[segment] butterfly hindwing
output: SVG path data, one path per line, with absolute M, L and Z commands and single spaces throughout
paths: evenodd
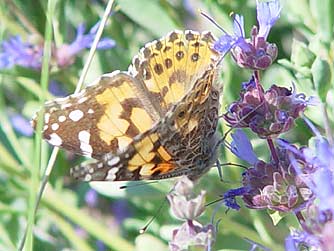
M 144 48 L 140 50 L 140 53 L 134 57 L 132 65 L 129 68 L 129 72 L 136 78 L 143 80 L 150 96 L 156 103 L 162 114 L 164 114 L 169 110 L 171 106 L 180 101 L 184 96 L 192 87 L 194 80 L 201 76 L 210 65 L 216 63 L 219 56 L 217 52 L 212 49 L 215 39 L 210 32 L 206 32 L 200 33 L 188 30 L 184 32 L 178 31 L 173 31 L 166 36 L 159 40 L 146 44 Z
M 87 181 L 95 181 L 104 180 L 108 181 L 131 180 L 154 179 L 163 179 L 183 175 L 196 178 L 208 170 L 208 168 L 215 156 L 215 149 L 206 146 L 213 146 L 217 143 L 217 138 L 215 134 L 218 119 L 219 97 L 215 68 L 209 68 L 196 82 L 193 90 L 188 93 L 180 102 L 173 106 L 163 119 L 151 129 L 144 133 L 134 138 L 132 143 L 127 148 L 124 152 L 118 155 L 107 154 L 100 160 L 94 163 L 79 166 L 72 169 L 71 173 L 75 178 Z

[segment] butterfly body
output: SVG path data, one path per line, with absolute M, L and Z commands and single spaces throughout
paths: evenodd
M 57 99 L 46 104 L 45 108 L 43 136 L 50 144 L 96 159 L 94 163 L 78 166 L 71 169 L 71 173 L 75 178 L 88 181 L 97 180 L 106 180 L 113 181 L 124 180 L 163 179 L 183 175 L 196 178 L 207 171 L 215 161 L 218 138 L 217 131 L 220 92 L 221 88 L 217 75 L 220 59 L 218 53 L 213 50 L 214 37 L 208 32 L 200 33 L 189 31 L 182 32 L 174 31 L 161 39 L 148 44 L 134 58 L 127 72 L 116 72 L 104 75 L 81 92 L 62 99 Z

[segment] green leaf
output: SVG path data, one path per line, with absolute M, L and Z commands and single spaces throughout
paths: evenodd
M 281 59 L 277 61 L 278 63 L 288 69 L 296 71 L 301 77 L 306 78 L 310 78 L 311 76 L 311 72 L 309 68 L 310 67 L 304 67 L 293 64 L 293 63 L 286 59 Z
M 329 63 L 319 57 L 318 56 L 312 65 L 311 69 L 313 80 L 314 85 L 316 89 L 321 100 L 325 103 L 327 95 L 328 92 L 331 86 L 331 72 Z
M 295 39 L 293 39 L 292 47 L 291 62 L 298 66 L 303 66 L 310 67 L 312 64 L 316 56 L 309 50 L 306 44 L 302 42 Z
M 168 249 L 167 245 L 157 238 L 147 233 L 143 234 L 137 236 L 135 243 L 136 243 L 136 250 L 139 251 L 152 250 L 152 247 L 154 247 L 154 250 L 168 250 Z
M 325 42 L 331 42 L 333 38 L 333 29 L 334 19 L 333 10 L 334 4 L 332 0 L 325 0 L 321 1 L 315 0 L 310 0 L 310 8 L 313 15 L 316 18 L 317 22 L 317 31 L 320 35 L 320 39 Z
M 268 210 L 268 213 L 272 220 L 273 224 L 274 225 L 276 226 L 280 221 L 282 219 L 288 214 L 286 213 L 285 213 L 277 211 Z
M 118 3 L 121 7 L 121 11 L 125 13 L 127 16 L 140 25 L 144 27 L 155 35 L 159 37 L 163 36 L 170 31 L 176 28 L 175 24 L 172 20 L 167 14 L 167 12 L 163 9 L 161 5 L 159 5 L 159 1 L 145 0 L 138 1 L 128 0 L 119 0 Z

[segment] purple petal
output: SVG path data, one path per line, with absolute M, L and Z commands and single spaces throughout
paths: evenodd
M 116 42 L 112 39 L 106 38 L 102 38 L 99 42 L 97 46 L 97 49 L 104 50 L 112 48 L 116 46 Z
M 267 1 L 265 1 L 257 0 L 257 18 L 259 25 L 259 30 L 258 35 L 259 37 L 263 37 L 266 39 L 269 33 L 272 26 L 273 26 L 280 16 L 281 7 L 280 6 L 279 0 Z
M 85 202 L 86 202 L 88 206 L 92 207 L 96 207 L 96 206 L 98 202 L 98 195 L 96 191 L 92 189 L 89 189 L 85 195 Z
M 245 133 L 240 129 L 236 129 L 234 133 L 231 134 L 233 140 L 231 144 L 231 151 L 239 158 L 247 162 L 252 165 L 253 165 L 259 160 L 254 152 L 251 144 Z
M 216 41 L 213 48 L 217 51 L 223 55 L 230 51 L 233 46 L 235 42 L 232 36 L 228 35 L 229 34 L 224 34 L 219 38 L 217 42 Z
M 233 189 L 232 189 L 226 192 L 223 197 L 225 205 L 229 208 L 236 209 L 234 210 L 239 210 L 240 208 L 241 207 L 237 204 L 236 199 L 237 196 L 241 196 L 247 193 L 249 189 L 245 187 L 239 187 L 241 188 Z
M 244 17 L 240 15 L 236 14 L 234 16 L 233 29 L 235 37 L 240 38 L 240 37 L 244 38 L 245 37 L 244 22 Z
M 15 131 L 21 134 L 22 135 L 29 137 L 32 136 L 33 132 L 33 130 L 28 120 L 21 115 L 19 114 L 14 114 L 9 117 L 11 123 Z

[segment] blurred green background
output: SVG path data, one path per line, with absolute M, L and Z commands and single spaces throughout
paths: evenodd
M 69 169 L 85 159 L 61 150 L 34 219 L 35 223 L 33 234 L 29 230 L 25 250 L 100 250 L 167 250 L 173 229 L 182 223 L 170 215 L 167 203 L 158 214 L 157 211 L 174 182 L 163 180 L 143 186 L 136 186 L 137 183 L 129 183 L 127 189 L 119 189 L 120 184 L 107 182 L 87 184 L 74 181 L 69 175 Z M 28 223 L 28 214 L 33 215 L 32 202 L 37 180 L 39 184 L 52 148 L 46 144 L 42 143 L 41 170 L 36 165 L 34 135 L 26 135 L 13 126 L 12 116 L 18 115 L 28 121 L 42 105 L 39 99 L 43 92 L 40 71 L 16 66 L 10 69 L 0 70 L 0 249 L 6 251 L 17 250 Z M 205 11 L 228 31 L 232 31 L 230 13 L 234 12 L 244 16 L 247 37 L 252 26 L 256 24 L 256 0 L 210 0 L 206 1 L 194 0 L 117 0 L 102 36 L 116 40 L 116 47 L 105 51 L 97 51 L 85 82 L 89 83 L 102 74 L 116 70 L 126 70 L 132 58 L 145 43 L 160 37 L 175 29 L 211 30 L 217 37 L 222 34 L 215 26 L 199 15 L 198 9 Z M 293 47 L 297 38 L 308 51 L 309 45 L 322 31 L 321 18 L 314 9 L 315 1 L 298 0 L 294 1 L 281 1 L 282 7 L 281 17 L 270 33 L 268 41 L 276 43 L 279 49 L 278 61 L 264 73 L 262 80 L 265 88 L 274 83 L 285 86 L 291 86 L 292 81 L 296 82 L 298 91 L 311 95 L 315 94 L 312 76 L 309 72 L 316 53 L 302 62 L 289 56 L 297 51 Z M 215 211 L 215 221 L 220 220 L 214 250 L 248 250 L 251 246 L 244 238 L 252 240 L 274 250 L 283 250 L 285 237 L 289 234 L 289 228 L 299 226 L 293 216 L 287 216 L 275 227 L 266 211 L 256 211 L 243 208 L 239 211 L 226 211 L 225 207 L 214 204 L 209 206 L 200 220 L 202 224 L 210 223 Z M 36 43 L 43 41 L 46 25 L 47 1 L 23 0 L 2 0 L 0 4 L 0 42 L 17 35 L 25 41 Z M 53 39 L 56 46 L 73 41 L 78 24 L 85 23 L 88 31 L 103 15 L 106 2 L 101 0 L 50 0 L 54 6 L 52 23 Z M 196 191 L 206 189 L 208 202 L 218 199 L 226 190 L 240 186 L 242 169 L 231 166 L 223 167 L 224 182 L 220 181 L 215 167 L 196 184 Z M 230 102 L 238 98 L 241 83 L 247 81 L 252 71 L 239 69 L 228 55 L 224 60 L 222 74 L 224 93 L 222 99 L 222 114 Z M 89 51 L 84 49 L 76 58 L 73 64 L 65 68 L 51 68 L 49 82 L 56 81 L 62 93 L 73 93 Z M 291 141 L 305 144 L 310 136 L 303 123 L 297 122 L 296 127 L 285 136 Z M 270 155 L 263 140 L 254 139 L 253 144 L 260 157 L 266 159 Z M 306 113 L 321 126 L 321 111 L 311 107 Z M 220 161 L 238 163 L 237 159 L 222 148 Z M 139 230 L 155 215 L 157 216 L 144 234 L 139 234 Z M 54 94 L 48 93 L 46 99 L 52 99 Z M 222 121 L 221 130 L 227 131 Z

